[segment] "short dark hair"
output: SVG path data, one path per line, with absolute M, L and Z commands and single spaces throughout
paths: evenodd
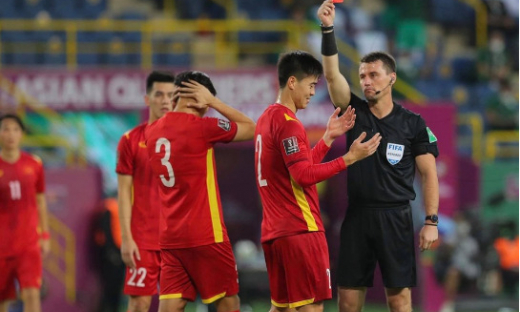
M 396 72 L 396 62 L 394 58 L 388 53 L 381 51 L 376 51 L 367 54 L 361 58 L 361 63 L 372 63 L 381 60 L 383 64 L 386 68 L 387 69 L 387 73 L 391 73 Z
M 152 71 L 148 76 L 146 80 L 146 90 L 147 94 L 151 92 L 153 87 L 153 83 L 157 82 L 174 83 L 175 77 L 173 73 L 165 71 Z
M 0 117 L 0 125 L 2 124 L 3 120 L 9 119 L 13 120 L 19 125 L 23 132 L 24 131 L 25 133 L 25 127 L 21 119 L 18 115 L 9 113 L 1 116 Z
M 288 80 L 291 76 L 295 76 L 299 81 L 310 76 L 320 77 L 323 73 L 323 65 L 313 56 L 308 52 L 296 50 L 298 51 L 292 51 L 282 55 L 281 56 L 278 62 L 278 79 L 280 88 L 284 88 L 286 85 Z
M 185 71 L 178 74 L 175 79 L 175 85 L 181 87 L 183 86 L 181 82 L 188 82 L 189 80 L 193 80 L 199 83 L 207 88 L 211 93 L 214 97 L 217 93 L 217 92 L 210 78 L 206 73 L 198 71 Z

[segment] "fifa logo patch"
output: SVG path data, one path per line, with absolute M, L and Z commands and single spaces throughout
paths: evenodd
M 294 136 L 287 138 L 282 141 L 286 155 L 288 156 L 292 154 L 296 153 L 300 151 L 298 144 L 297 138 Z
M 403 156 L 405 147 L 402 145 L 392 143 L 388 143 L 387 146 L 386 153 L 386 157 L 389 163 L 392 165 L 399 163 Z
M 219 119 L 218 122 L 218 126 L 224 130 L 226 131 L 230 131 L 231 127 L 230 123 L 229 122 L 229 121 L 221 119 Z

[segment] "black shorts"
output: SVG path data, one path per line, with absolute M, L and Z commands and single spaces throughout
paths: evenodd
M 338 275 L 338 287 L 372 287 L 376 261 L 380 267 L 384 284 L 386 288 L 416 287 L 416 269 L 413 226 L 411 209 L 409 205 L 401 207 L 376 209 L 372 208 L 348 208 L 341 230 Z

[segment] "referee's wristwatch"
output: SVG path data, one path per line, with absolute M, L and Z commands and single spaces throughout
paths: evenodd
M 435 214 L 431 214 L 433 215 L 429 215 L 425 217 L 425 221 L 431 221 L 433 223 L 437 224 L 439 220 L 437 215 Z

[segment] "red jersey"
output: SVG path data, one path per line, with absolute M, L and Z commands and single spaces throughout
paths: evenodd
M 23 152 L 20 157 L 15 163 L 9 163 L 0 158 L 0 258 L 16 255 L 38 244 L 39 238 L 38 227 L 39 229 L 39 215 L 36 198 L 37 194 L 43 193 L 45 189 L 44 174 L 43 166 L 41 160 L 36 156 Z
M 148 123 L 144 123 L 123 134 L 118 145 L 118 155 L 117 159 L 116 172 L 123 175 L 131 175 L 133 178 L 133 198 L 131 224 L 131 231 L 134 239 L 139 248 L 150 250 L 159 250 L 159 209 L 161 204 L 157 182 L 153 177 L 146 148 L 145 130 Z
M 147 144 L 152 169 L 160 187 L 161 207 L 161 225 L 160 242 L 161 248 L 170 249 L 193 247 L 229 241 L 223 218 L 215 165 L 213 145 L 218 142 L 229 142 L 235 137 L 237 130 L 237 123 L 215 118 L 203 118 L 190 114 L 175 112 L 170 112 L 150 126 Z
M 324 231 L 319 208 L 319 200 L 315 184 L 329 178 L 347 167 L 341 157 L 325 164 L 319 164 L 329 149 L 321 139 L 311 151 L 304 127 L 289 108 L 279 104 L 270 105 L 258 120 L 255 133 L 255 164 L 257 183 L 263 207 L 262 236 L 262 243 L 281 237 L 309 232 Z

